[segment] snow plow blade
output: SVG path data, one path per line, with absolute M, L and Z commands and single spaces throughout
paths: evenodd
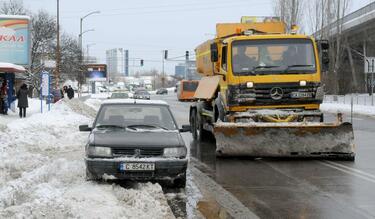
M 354 137 L 353 128 L 351 123 L 342 123 L 338 124 L 334 123 L 229 123 L 221 122 L 214 125 L 214 133 L 216 140 L 216 152 L 218 156 L 240 156 L 263 157 L 298 157 L 335 158 L 349 160 L 354 160 L 355 155 L 354 148 Z

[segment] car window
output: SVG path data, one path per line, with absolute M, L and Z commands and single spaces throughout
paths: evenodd
M 127 98 L 130 96 L 126 93 L 113 93 L 111 96 L 111 98 Z
M 103 105 L 99 113 L 98 114 L 95 126 L 107 125 L 122 126 L 124 127 L 138 125 L 150 125 L 165 128 L 163 129 L 173 130 L 178 129 L 174 121 L 170 111 L 167 106 L 154 105 L 128 104 L 120 105 L 122 104 L 115 104 L 113 105 Z

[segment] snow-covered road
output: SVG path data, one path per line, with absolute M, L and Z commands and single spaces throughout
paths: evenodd
M 88 124 L 92 122 L 92 116 L 95 111 L 82 106 L 80 101 L 60 102 L 54 105 L 51 111 L 42 114 L 38 113 L 40 101 L 30 100 L 29 116 L 24 119 L 19 119 L 16 113 L 12 113 L 8 116 L 0 117 L 0 218 L 145 218 L 174 218 L 160 184 L 144 183 L 136 183 L 127 189 L 117 184 L 90 182 L 85 181 L 85 167 L 83 159 L 84 153 L 84 145 L 87 138 L 87 133 L 80 133 L 77 128 L 81 124 Z

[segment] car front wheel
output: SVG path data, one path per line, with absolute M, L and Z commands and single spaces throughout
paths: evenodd
M 86 181 L 95 181 L 99 179 L 100 178 L 90 172 L 86 167 L 86 178 L 85 176 Z
M 185 188 L 186 186 L 186 172 L 185 172 L 182 177 L 180 177 L 174 180 L 173 185 L 173 187 L 178 188 Z

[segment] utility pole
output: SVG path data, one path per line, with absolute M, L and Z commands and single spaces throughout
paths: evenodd
M 294 25 L 296 25 L 296 15 L 297 17 L 296 13 L 297 9 L 296 8 L 296 0 L 292 0 L 292 5 L 291 20 L 291 26 Z
M 188 70 L 189 64 L 188 66 L 189 56 L 189 51 L 186 51 L 185 54 L 185 80 L 189 79 L 188 78 Z
M 60 36 L 59 19 L 59 0 L 57 0 L 57 37 L 56 54 L 56 62 L 55 79 L 56 87 L 60 86 L 59 85 L 60 69 Z

